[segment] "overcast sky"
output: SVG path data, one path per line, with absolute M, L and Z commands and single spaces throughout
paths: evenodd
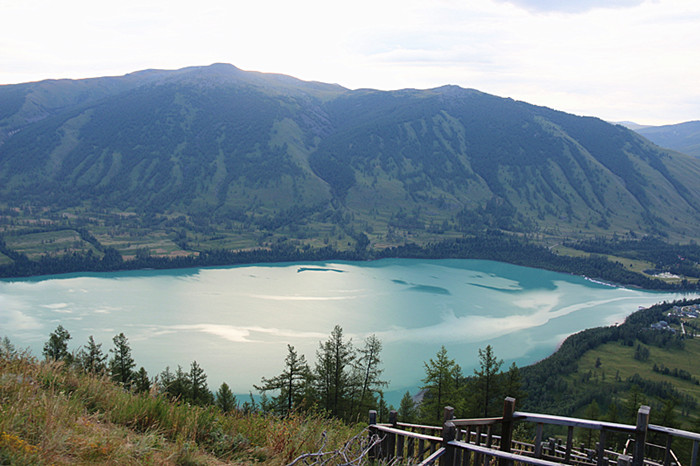
M 644 124 L 663 124 L 700 119 L 700 0 L 317 0 L 124 0 L 107 2 L 98 0 L 0 0 L 0 84 L 8 84 L 54 78 L 81 78 L 123 74 L 147 68 L 170 69 L 221 62 L 230 63 L 242 69 L 288 74 L 302 79 L 336 83 L 352 89 L 364 87 L 379 89 L 427 88 L 453 84 L 582 115 L 592 115 L 611 121 L 629 120 Z

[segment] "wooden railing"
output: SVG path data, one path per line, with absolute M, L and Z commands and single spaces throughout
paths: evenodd
M 489 466 L 497 461 L 499 466 L 512 466 L 516 464 L 547 466 L 566 464 L 586 466 L 662 466 L 681 465 L 671 449 L 673 438 L 685 438 L 693 441 L 692 455 L 689 466 L 697 466 L 700 434 L 666 427 L 649 424 L 650 409 L 647 405 L 639 408 L 636 425 L 631 425 L 515 411 L 515 399 L 506 397 L 502 417 L 474 419 L 453 419 L 454 408 L 445 407 L 443 427 L 419 425 L 398 422 L 397 413 L 392 410 L 388 424 L 376 424 L 376 411 L 370 411 L 370 436 L 379 436 L 383 440 L 376 444 L 370 455 L 375 460 L 425 465 L 437 463 L 448 466 L 462 465 Z M 599 432 L 598 441 L 595 449 L 578 448 L 574 446 L 574 427 Z M 512 436 L 514 425 L 519 422 L 535 423 L 535 441 L 531 443 L 513 440 Z M 626 434 L 628 440 L 623 451 L 619 452 L 606 448 L 610 434 Z M 566 429 L 566 440 L 551 438 L 544 440 L 544 425 L 556 426 Z M 647 442 L 648 433 L 659 434 L 667 440 L 665 446 L 653 445 Z M 652 460 L 647 454 L 654 447 L 662 453 Z

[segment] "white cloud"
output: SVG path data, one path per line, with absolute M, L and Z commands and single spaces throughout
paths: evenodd
M 644 2 L 644 0 L 574 0 L 570 1 L 554 0 L 498 0 L 496 1 L 512 4 L 523 8 L 529 11 L 540 12 L 552 12 L 579 13 L 591 10 L 597 8 L 625 8 L 637 6 Z
M 352 88 L 366 87 L 382 89 L 423 88 L 454 84 L 580 114 L 594 115 L 611 120 L 638 120 L 642 123 L 671 122 L 700 118 L 699 56 L 700 4 L 694 0 L 586 0 L 566 3 L 554 0 L 438 0 L 430 2 L 387 0 L 380 2 L 358 0 L 350 4 L 317 0 L 240 2 L 205 0 L 198 2 L 151 0 L 124 0 L 117 5 L 83 0 L 48 2 L 37 0 L 6 0 L 0 3 L 0 82 L 10 83 L 48 78 L 116 75 L 147 68 L 176 68 L 220 62 L 232 63 L 242 69 L 289 74 L 303 79 L 337 83 Z

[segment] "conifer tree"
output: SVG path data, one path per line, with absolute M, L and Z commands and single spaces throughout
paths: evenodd
M 340 417 L 348 415 L 347 409 L 352 388 L 351 369 L 355 358 L 355 354 L 351 340 L 346 342 L 343 338 L 343 332 L 341 327 L 336 325 L 329 338 L 325 343 L 320 343 L 317 352 L 317 360 L 314 373 L 314 378 L 320 405 L 332 415 Z
M 97 344 L 92 335 L 90 335 L 87 344 L 78 352 L 78 362 L 81 368 L 87 372 L 94 374 L 103 374 L 106 370 L 106 361 L 108 356 L 103 353 L 101 348 L 102 344 Z
M 512 397 L 522 406 L 523 403 L 526 397 L 525 393 L 522 389 L 522 380 L 519 369 L 514 361 L 509 368 L 508 371 L 503 374 L 503 391 L 502 395 Z
M 216 394 L 216 398 L 215 402 L 216 406 L 220 408 L 222 412 L 227 413 L 233 411 L 237 406 L 237 401 L 230 388 L 224 381 L 220 387 Z
M 134 371 L 135 363 L 131 355 L 131 350 L 127 339 L 123 333 L 121 333 L 113 338 L 114 348 L 110 350 L 112 357 L 109 362 L 109 366 L 112 380 L 120 384 L 125 387 L 129 387 L 134 377 Z
M 357 391 L 356 395 L 358 399 L 353 404 L 353 412 L 361 412 L 372 407 L 376 406 L 376 395 L 380 392 L 382 387 L 389 384 L 385 381 L 381 380 L 381 375 L 384 370 L 380 367 L 381 361 L 380 354 L 382 347 L 381 341 L 375 335 L 371 335 L 365 341 L 365 345 L 357 351 L 356 364 L 356 381 Z
M 0 356 L 10 359 L 14 358 L 16 356 L 17 352 L 15 347 L 7 336 L 4 336 L 0 342 Z
M 435 359 L 431 358 L 428 363 L 424 363 L 426 374 L 424 379 L 422 388 L 425 392 L 421 405 L 421 418 L 426 422 L 437 424 L 441 424 L 444 407 L 450 405 L 456 408 L 460 405 L 460 398 L 459 387 L 460 381 L 463 377 L 461 367 L 448 357 L 446 348 L 443 345 L 436 355 Z
M 408 390 L 401 399 L 398 411 L 398 417 L 401 422 L 408 423 L 414 423 L 416 419 L 417 406 Z
M 190 371 L 188 375 L 188 383 L 189 389 L 188 398 L 191 403 L 202 406 L 211 403 L 212 399 L 212 395 L 208 388 L 206 381 L 207 377 L 204 371 L 195 360 L 191 364 Z
M 150 389 L 151 383 L 149 378 L 147 372 L 144 367 L 140 367 L 139 371 L 134 373 L 133 387 L 137 393 L 148 392 Z
M 594 398 L 586 408 L 583 415 L 585 419 L 593 420 L 597 420 L 600 416 L 600 409 L 598 403 Z M 593 429 L 584 429 L 584 435 L 586 439 L 586 444 L 589 449 L 592 445 L 593 433 Z
M 171 385 L 175 380 L 175 376 L 170 370 L 168 365 L 159 375 L 156 379 L 157 379 L 158 392 L 161 394 L 165 394 L 170 395 L 169 389 Z
M 479 368 L 474 370 L 475 378 L 476 399 L 481 406 L 483 417 L 488 417 L 495 396 L 498 392 L 497 381 L 503 361 L 496 358 L 490 345 L 488 345 L 484 350 L 478 349 L 479 359 Z
M 282 373 L 269 379 L 263 377 L 261 381 L 261 385 L 255 385 L 256 389 L 262 392 L 275 391 L 280 393 L 272 399 L 273 410 L 283 414 L 287 414 L 293 409 L 301 404 L 306 393 L 311 377 L 311 372 L 309 368 L 304 355 L 299 356 L 292 345 L 287 345 L 288 349 L 288 353 L 285 359 L 285 366 Z
M 186 401 L 189 399 L 189 381 L 188 376 L 179 364 L 168 387 L 167 392 L 171 398 Z
M 55 361 L 63 360 L 70 362 L 71 357 L 68 351 L 68 341 L 72 338 L 68 331 L 63 326 L 59 324 L 54 332 L 49 335 L 49 340 L 44 345 L 42 353 L 48 360 Z

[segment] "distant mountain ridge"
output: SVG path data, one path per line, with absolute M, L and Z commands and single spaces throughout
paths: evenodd
M 635 129 L 638 133 L 660 146 L 681 152 L 690 155 L 700 157 L 700 121 L 690 121 L 678 124 L 646 127 Z
M 119 77 L 50 81 L 0 86 L 0 204 L 7 209 L 28 205 L 53 212 L 122 212 L 145 218 L 161 216 L 174 225 L 208 225 L 210 236 L 273 233 L 306 241 L 343 231 L 354 238 L 361 233 L 377 244 L 396 244 L 410 237 L 463 234 L 486 228 L 563 235 L 628 233 L 655 234 L 678 240 L 696 239 L 700 224 L 700 159 L 662 150 L 626 128 L 452 85 L 426 90 L 349 90 L 337 85 L 302 81 L 288 76 L 243 71 L 231 65 L 217 64 L 171 71 L 146 70 Z M 174 235 L 178 228 L 159 226 Z

